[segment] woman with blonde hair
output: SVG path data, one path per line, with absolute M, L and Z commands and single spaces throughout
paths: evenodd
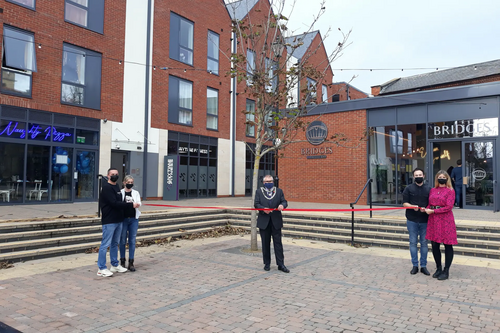
M 134 261 L 136 242 L 136 238 L 139 225 L 138 219 L 141 214 L 138 208 L 128 207 L 124 212 L 125 218 L 123 222 L 122 231 L 119 248 L 120 248 L 120 258 L 121 266 L 125 268 L 126 257 L 125 259 L 126 251 L 127 237 L 128 235 L 129 253 L 129 262 L 128 269 L 133 272 L 136 271 L 134 265 Z M 124 177 L 123 183 L 124 187 L 121 191 L 123 201 L 127 202 L 138 203 L 141 207 L 141 200 L 139 192 L 133 189 L 134 184 L 134 180 L 132 176 L 128 175 Z
M 436 173 L 434 188 L 431 189 L 429 195 L 429 205 L 423 210 L 429 215 L 427 228 L 426 239 L 430 240 L 432 245 L 432 252 L 437 268 L 432 277 L 441 280 L 446 280 L 449 276 L 449 269 L 453 260 L 453 245 L 458 244 L 457 239 L 456 227 L 454 217 L 452 210 L 454 206 L 455 198 L 455 192 L 453 189 L 450 177 L 446 171 L 441 170 Z M 445 263 L 444 270 L 442 267 L 440 245 L 443 242 L 445 249 Z

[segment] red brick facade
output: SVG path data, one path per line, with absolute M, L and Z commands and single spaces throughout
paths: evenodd
M 18 97 L 0 93 L 0 104 L 4 104 L 53 112 L 102 119 L 106 118 L 115 121 L 122 121 L 123 76 L 123 65 L 119 65 L 119 59 L 123 59 L 124 51 L 125 25 L 125 7 L 122 3 L 115 1 L 106 1 L 104 17 L 104 34 L 100 34 L 65 21 L 64 6 L 64 1 L 36 1 L 36 11 L 5 1 L 0 1 L 0 8 L 4 9 L 0 16 L 0 22 L 3 26 L 8 25 L 34 33 L 36 48 L 37 72 L 32 73 L 32 98 Z M 101 96 L 101 110 L 97 110 L 61 104 L 61 86 L 63 43 L 67 43 L 97 52 L 102 53 Z
M 339 82 L 341 83 L 336 83 L 332 84 L 333 95 L 334 94 L 338 94 L 339 96 L 339 101 L 352 100 L 364 98 L 368 98 L 369 96 L 365 93 L 350 85 L 344 82 Z
M 284 155 L 279 161 L 278 166 L 280 182 L 280 187 L 284 189 L 287 200 L 294 201 L 330 203 L 338 203 L 347 204 L 354 201 L 364 185 L 367 178 L 367 146 L 366 141 L 360 141 L 364 134 L 367 125 L 365 110 L 334 113 L 319 116 L 311 116 L 306 118 L 307 123 L 318 119 L 328 126 L 328 140 L 317 146 L 308 143 L 304 132 L 300 132 L 297 138 L 300 142 L 291 144 L 283 151 Z M 336 144 L 336 140 L 330 137 L 337 133 L 344 134 L 348 141 Z M 307 159 L 307 156 L 326 156 L 326 158 L 314 159 Z M 360 203 L 366 203 L 366 194 L 360 199 Z
M 153 48 L 153 64 L 157 66 L 152 75 L 152 108 L 151 123 L 152 127 L 200 135 L 229 139 L 230 131 L 230 100 L 231 80 L 227 74 L 230 69 L 231 43 L 231 20 L 222 0 L 209 0 L 203 1 L 185 0 L 155 1 Z M 168 122 L 168 95 L 169 75 L 193 82 L 193 126 L 187 126 Z M 170 31 L 170 17 L 172 12 L 194 23 L 193 52 L 193 66 L 171 59 L 169 55 Z M 219 75 L 210 74 L 207 70 L 207 47 L 209 30 L 219 34 Z M 219 103 L 218 108 L 218 131 L 207 130 L 207 87 L 218 90 Z M 168 67 L 168 70 L 160 70 L 159 67 Z

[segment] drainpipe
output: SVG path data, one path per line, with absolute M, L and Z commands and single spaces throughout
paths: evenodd
M 146 62 L 145 89 L 145 111 L 144 122 L 145 120 L 144 129 L 144 147 L 143 170 L 142 174 L 143 176 L 143 184 L 142 191 L 144 200 L 147 200 L 147 172 L 148 162 L 147 164 L 148 156 L 148 142 L 149 132 L 148 134 L 149 126 L 149 105 L 150 83 L 149 84 L 150 76 L 150 54 L 151 22 L 152 0 L 148 0 L 147 28 L 146 58 Z
M 230 133 L 231 139 L 231 178 L 230 176 L 231 182 L 231 196 L 235 197 L 235 144 L 236 122 L 236 78 L 232 78 L 232 83 L 231 114 L 231 129 Z M 235 54 L 237 50 L 237 42 L 236 35 L 237 34 L 233 33 L 232 44 L 232 53 Z M 232 68 L 234 67 L 234 64 L 231 64 Z

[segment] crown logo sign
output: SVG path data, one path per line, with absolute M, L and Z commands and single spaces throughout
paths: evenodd
M 308 125 L 306 132 L 306 137 L 309 143 L 313 145 L 318 145 L 324 142 L 327 137 L 328 133 L 328 129 L 327 127 L 323 122 L 319 121 L 314 121 Z

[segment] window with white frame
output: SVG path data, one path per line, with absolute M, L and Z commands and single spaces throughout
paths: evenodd
M 246 120 L 252 122 L 256 121 L 255 120 L 255 101 L 247 99 L 246 102 Z M 255 137 L 255 125 L 251 124 L 246 124 L 246 136 L 253 137 Z
M 169 53 L 171 58 L 184 63 L 191 65 L 193 65 L 193 46 L 194 24 L 193 22 L 182 17 L 174 13 L 171 13 L 170 18 L 170 49 Z
M 218 75 L 219 73 L 219 35 L 211 31 L 208 31 L 207 48 L 207 72 Z
M 323 103 L 328 103 L 328 90 L 327 85 L 324 85 L 323 83 L 322 88 L 322 99 Z
M 78 25 L 88 29 L 103 34 L 104 14 L 104 0 L 65 0 L 65 20 L 70 23 Z
M 61 98 L 62 103 L 77 105 L 94 109 L 100 109 L 101 77 L 102 54 L 72 45 L 64 44 L 63 49 L 62 81 Z
M 26 7 L 31 9 L 35 9 L 35 0 L 6 0 L 6 1 L 20 5 L 24 7 Z
M 315 104 L 317 100 L 316 85 L 317 85 L 316 81 L 310 78 L 307 78 L 307 88 L 308 92 L 306 98 L 306 104 Z
M 11 94 L 31 97 L 32 87 L 32 73 L 37 71 L 34 37 L 33 33 L 8 26 L 4 26 L 3 33 L 2 75 L 2 80 L 1 92 Z
M 207 88 L 207 129 L 216 130 L 218 130 L 218 90 L 213 89 L 211 88 Z
M 192 120 L 193 106 L 193 82 L 185 80 L 172 76 L 169 76 L 169 90 L 168 103 L 169 107 L 168 112 L 168 122 L 192 126 L 193 122 Z
M 269 80 L 269 84 L 267 85 L 266 89 L 268 92 L 272 92 L 276 91 L 277 86 L 278 82 L 278 77 L 276 73 L 277 73 L 278 63 L 268 58 L 265 59 L 266 63 L 266 68 L 268 75 Z
M 255 68 L 255 53 L 253 50 L 247 49 L 247 85 L 252 85 L 253 83 L 253 75 Z

